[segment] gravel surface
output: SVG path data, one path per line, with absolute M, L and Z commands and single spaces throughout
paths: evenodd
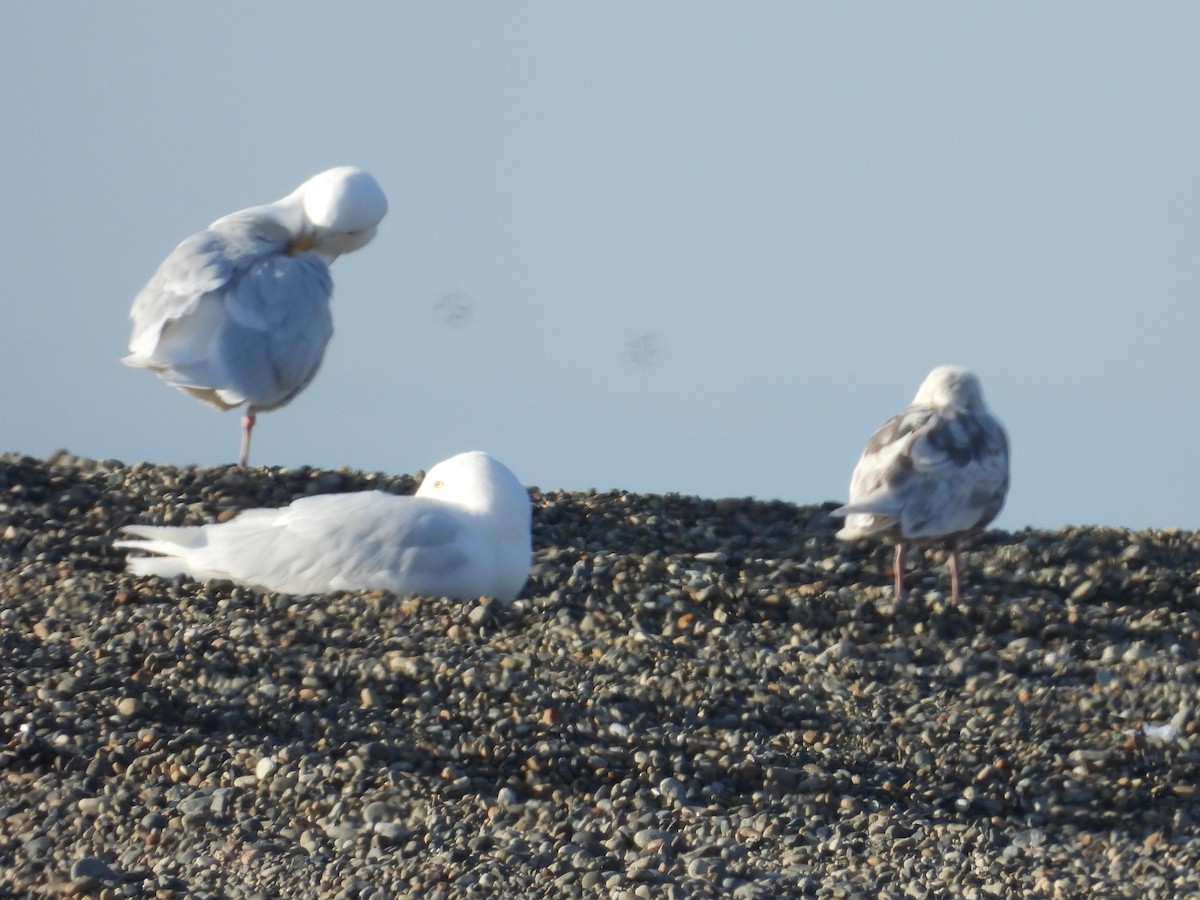
M 892 600 L 889 546 L 838 543 L 825 506 L 632 494 L 534 492 L 536 558 L 530 583 L 512 606 L 366 593 L 289 597 L 216 583 L 129 577 L 111 543 L 117 527 L 133 522 L 184 524 L 219 520 L 250 506 L 286 504 L 299 495 L 376 488 L 409 493 L 416 478 L 340 471 L 127 466 L 61 456 L 52 462 L 0 456 L 0 894 L 103 897 L 930 897 L 1185 896 L 1200 889 L 1200 722 L 1200 542 L 1193 532 L 1094 528 L 983 534 L 965 548 L 963 605 L 954 608 L 940 552 L 912 562 L 908 598 Z

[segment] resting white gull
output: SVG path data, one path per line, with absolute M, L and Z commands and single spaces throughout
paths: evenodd
M 515 598 L 527 579 L 531 562 L 531 505 L 528 493 L 509 469 L 486 453 L 475 451 L 456 455 L 432 467 L 412 497 L 376 491 L 307 496 L 279 509 L 251 509 L 226 522 L 192 527 L 129 526 L 122 530 L 141 539 L 119 539 L 113 546 L 166 555 L 127 558 L 127 570 L 136 575 L 156 575 L 168 578 L 183 574 L 199 579 L 227 579 L 241 584 L 289 594 L 380 589 L 403 595 L 444 596 L 467 599 L 490 595 L 507 604 Z
M 1002 509 L 1009 484 L 1009 451 L 1005 430 L 984 404 L 980 380 L 964 367 L 940 365 L 927 376 L 909 407 L 885 422 L 873 435 L 852 474 L 849 502 L 831 513 L 845 519 L 844 527 L 837 533 L 838 538 L 853 539 L 877 535 L 895 539 L 895 597 L 903 596 L 904 544 L 910 541 L 946 540 L 949 544 L 953 602 L 958 603 L 961 595 L 957 551 L 958 538 L 985 528 Z
M 336 167 L 315 175 L 282 200 L 229 214 L 181 242 L 165 260 L 131 304 L 133 325 L 126 365 L 148 369 L 159 375 L 165 382 L 223 411 L 245 404 L 239 465 L 246 466 L 256 413 L 281 407 L 296 397 L 314 378 L 333 330 L 330 303 L 332 284 L 328 266 L 340 255 L 357 250 L 370 242 L 387 210 L 387 200 L 373 176 L 355 167 Z

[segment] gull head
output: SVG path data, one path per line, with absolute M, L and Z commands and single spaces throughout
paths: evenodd
M 363 247 L 375 236 L 378 226 L 388 210 L 387 200 L 377 181 L 368 173 L 355 167 L 344 166 L 328 169 L 307 180 L 286 199 L 296 203 L 302 212 L 303 232 L 297 239 L 296 249 L 311 249 L 330 260 Z
M 471 451 L 458 454 L 437 464 L 428 470 L 415 496 L 437 499 L 456 506 L 466 512 L 491 518 L 504 526 L 518 528 L 528 532 L 531 522 L 531 505 L 528 492 L 508 468 L 488 454 L 481 451 Z
M 943 365 L 933 369 L 921 384 L 913 401 L 913 405 L 976 412 L 985 411 L 981 384 L 977 376 L 963 366 Z

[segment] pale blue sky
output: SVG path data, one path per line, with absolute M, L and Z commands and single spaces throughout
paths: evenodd
M 130 300 L 175 243 L 223 214 L 282 196 L 315 172 L 339 163 L 367 167 L 387 191 L 392 208 L 373 245 L 334 264 L 336 335 L 315 383 L 287 408 L 259 417 L 251 463 L 413 471 L 464 449 L 489 449 L 530 485 L 779 498 L 804 503 L 844 499 L 851 470 L 872 429 L 907 402 L 932 366 L 952 362 L 976 369 L 1013 445 L 1013 489 L 997 525 L 1200 526 L 1197 419 L 1200 258 L 1200 5 L 1192 3 L 858 3 L 172 4 L 11 4 L 0 39 L 6 327 L 0 336 L 7 411 L 2 449 L 43 455 L 60 446 L 85 456 L 182 464 L 232 463 L 238 448 L 237 414 L 219 414 L 117 361 L 125 353 Z

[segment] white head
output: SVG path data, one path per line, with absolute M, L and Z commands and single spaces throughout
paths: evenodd
M 964 367 L 949 365 L 943 365 L 933 369 L 921 384 L 913 401 L 913 406 L 925 406 L 939 408 L 953 408 L 966 411 L 981 412 L 986 409 L 983 399 L 981 384 L 978 377 Z
M 374 237 L 378 225 L 388 210 L 387 200 L 380 186 L 369 173 L 355 167 L 343 166 L 329 169 L 307 180 L 284 200 L 298 203 L 302 211 L 304 231 L 312 238 L 314 250 L 331 259 L 362 247 Z
M 415 495 L 421 497 L 434 498 L 457 506 L 465 511 L 490 516 L 528 531 L 531 523 L 531 505 L 528 493 L 509 469 L 487 453 L 480 451 L 471 451 L 458 454 L 430 468 Z

